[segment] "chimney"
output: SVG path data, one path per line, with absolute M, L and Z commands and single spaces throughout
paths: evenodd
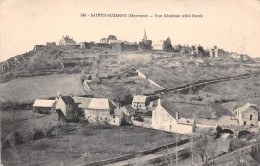
M 158 106 L 161 106 L 161 101 L 162 100 L 158 99 Z
M 179 112 L 176 112 L 176 120 L 180 119 L 179 118 Z

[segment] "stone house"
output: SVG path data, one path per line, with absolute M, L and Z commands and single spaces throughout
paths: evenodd
M 62 36 L 62 38 L 59 42 L 59 45 L 76 45 L 76 41 L 73 40 L 73 38 L 71 38 L 68 36 Z
M 193 119 L 181 118 L 179 118 L 179 114 L 178 110 L 176 113 L 177 108 L 175 107 L 169 108 L 161 103 L 160 99 L 158 99 L 158 104 L 155 110 L 153 110 L 152 115 L 152 128 L 154 129 L 171 132 L 182 134 L 191 134 L 194 132 L 195 128 L 195 123 Z
M 76 104 L 71 96 L 65 96 L 59 95 L 58 99 L 57 100 L 56 107 L 56 111 L 59 115 L 60 117 L 62 113 L 62 116 L 66 118 L 66 120 L 76 118 L 74 117 L 78 117 L 78 108 L 77 104 Z
M 137 95 L 135 95 L 132 101 L 132 107 L 135 109 L 147 109 L 148 104 L 148 100 L 147 96 Z
M 159 51 L 163 51 L 164 47 L 164 41 L 162 40 L 158 41 L 154 41 L 152 42 L 152 46 L 153 50 Z
M 56 104 L 55 100 L 48 100 L 36 99 L 33 105 L 33 111 L 38 113 L 45 114 L 52 114 L 55 110 L 55 102 Z
M 245 105 L 234 110 L 235 117 L 238 121 L 239 125 L 244 126 L 258 126 L 258 122 L 259 116 L 258 109 L 256 104 L 247 103 Z
M 91 123 L 106 123 L 106 122 L 112 125 L 120 126 L 123 118 L 123 114 L 122 110 L 116 109 L 116 107 L 110 100 L 103 98 L 92 98 L 78 97 L 74 97 L 74 101 L 78 104 L 78 106 L 83 112 L 84 118 L 88 120 Z

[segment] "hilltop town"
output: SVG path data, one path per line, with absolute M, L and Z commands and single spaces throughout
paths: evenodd
M 32 51 L 11 58 L 0 63 L 1 86 L 0 90 L 2 135 L 1 144 L 4 153 L 2 159 L 6 165 L 12 165 L 20 162 L 24 165 L 37 163 L 50 165 L 54 165 L 62 161 L 63 164 L 74 165 L 148 165 L 154 164 L 169 165 L 176 163 L 183 165 L 195 164 L 200 165 L 221 165 L 225 162 L 233 163 L 238 160 L 245 163 L 257 164 L 259 158 L 260 96 L 259 80 L 260 72 L 260 62 L 247 55 L 226 51 L 216 46 L 205 48 L 201 45 L 186 45 L 174 44 L 170 38 L 158 42 L 148 38 L 145 30 L 140 42 L 130 42 L 118 39 L 115 35 L 110 35 L 101 39 L 99 43 L 91 42 L 77 42 L 71 37 L 63 35 L 59 42 L 48 42 L 44 45 L 35 45 Z M 11 155 L 13 148 L 18 148 L 16 155 L 27 152 L 23 159 L 19 161 L 14 160 L 15 155 Z M 38 160 L 30 159 L 43 153 L 45 157 Z M 35 154 L 30 153 L 35 150 Z

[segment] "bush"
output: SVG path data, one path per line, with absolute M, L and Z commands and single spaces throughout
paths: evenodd
M 16 137 L 14 137 L 15 145 L 22 144 L 25 142 L 24 138 L 19 132 L 15 132 L 14 136 Z
M 4 140 L 2 143 L 1 141 L 2 147 L 2 149 L 9 148 L 11 147 L 11 143 L 9 139 Z
M 246 142 L 238 139 L 236 138 L 232 140 L 231 141 L 229 145 L 229 149 L 230 151 L 234 151 L 235 150 L 246 146 Z
M 45 136 L 43 130 L 41 129 L 35 129 L 34 132 L 33 136 L 33 140 L 37 140 L 43 138 Z

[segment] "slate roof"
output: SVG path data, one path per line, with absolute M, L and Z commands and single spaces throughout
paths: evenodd
M 92 99 L 93 98 L 81 97 L 73 97 L 75 103 L 77 103 L 79 108 L 87 108 Z
M 48 100 L 36 99 L 33 105 L 33 107 L 52 107 L 55 102 L 55 100 Z
M 71 96 L 61 96 L 62 100 L 64 101 L 66 105 L 69 104 L 76 105 L 76 104 Z
M 134 112 L 135 112 L 135 110 L 131 105 L 127 105 L 123 107 L 125 107 L 125 111 L 126 109 L 129 113 Z
M 116 116 L 120 116 L 122 114 L 122 110 L 120 109 L 115 109 L 114 112 L 115 117 Z
M 147 96 L 137 95 L 135 95 L 132 102 L 134 102 L 145 103 L 147 99 Z
M 193 125 L 194 124 L 194 120 L 193 119 L 182 118 L 178 119 L 177 123 L 178 122 L 180 124 Z
M 250 108 L 251 107 L 256 111 L 257 111 L 257 107 L 256 109 L 257 105 L 256 104 L 246 103 L 245 105 L 234 110 L 236 113 L 236 111 L 243 112 Z
M 102 98 L 92 98 L 88 106 L 86 107 L 90 109 L 95 109 L 108 110 L 112 110 L 116 108 L 108 99 Z
M 165 101 L 161 101 L 161 105 L 172 117 L 176 119 L 176 112 L 180 112 L 178 108 L 173 104 L 169 102 Z

